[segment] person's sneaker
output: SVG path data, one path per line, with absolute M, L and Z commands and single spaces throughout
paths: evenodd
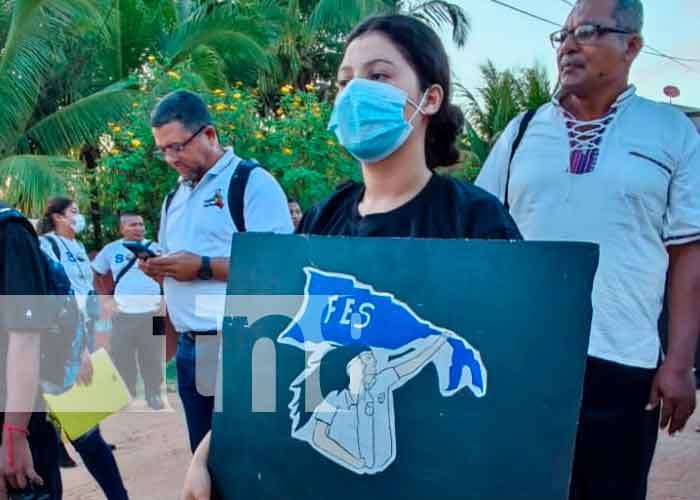
M 156 411 L 164 410 L 165 406 L 159 394 L 156 394 L 151 396 L 147 397 L 147 403 L 150 408 Z
M 77 464 L 71 457 L 68 453 L 63 442 L 61 442 L 59 448 L 59 466 L 62 468 L 76 468 Z

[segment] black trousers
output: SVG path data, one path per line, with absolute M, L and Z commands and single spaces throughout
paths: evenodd
M 119 313 L 113 317 L 112 324 L 111 355 L 116 366 L 133 396 L 137 380 L 137 361 L 144 382 L 146 398 L 160 393 L 160 388 L 163 381 L 164 365 L 164 349 L 165 337 L 161 335 L 162 332 L 154 331 L 153 313 L 139 314 L 131 314 Z
M 647 490 L 647 480 L 657 442 L 660 413 L 659 408 L 651 412 L 644 410 L 649 400 L 651 387 L 656 370 L 630 367 L 590 357 L 587 362 L 583 399 L 577 438 L 570 496 L 570 500 L 645 500 Z

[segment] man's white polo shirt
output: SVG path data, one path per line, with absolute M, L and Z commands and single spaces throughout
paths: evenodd
M 164 203 L 161 215 L 159 242 L 167 254 L 185 251 L 214 258 L 230 258 L 233 233 L 237 232 L 228 207 L 228 190 L 232 176 L 240 161 L 231 148 L 226 148 L 225 153 L 194 188 L 181 182 L 166 213 Z M 164 282 L 164 292 L 170 318 L 177 332 L 218 330 L 221 326 L 227 283 L 213 280 L 203 281 L 180 282 L 167 277 Z M 285 194 L 273 176 L 262 168 L 256 168 L 251 173 L 244 193 L 244 218 L 248 232 L 292 233 L 293 229 Z
M 684 244 L 700 240 L 700 136 L 686 117 L 672 107 L 639 97 L 632 86 L 618 98 L 599 138 L 597 161 L 583 167 L 588 173 L 573 174 L 570 170 L 582 166 L 570 160 L 571 146 L 575 141 L 571 135 L 571 121 L 556 100 L 538 110 L 512 162 L 509 189 L 510 210 L 525 239 L 594 242 L 600 245 L 600 261 L 593 288 L 593 317 L 589 355 L 630 366 L 652 368 L 657 365 L 659 351 L 658 320 L 662 306 L 668 261 L 667 246 Z M 520 117 L 510 124 L 499 140 L 475 183 L 503 199 L 511 147 L 519 127 Z

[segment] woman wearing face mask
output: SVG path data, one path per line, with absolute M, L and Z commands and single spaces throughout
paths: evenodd
M 91 312 L 94 294 L 92 269 L 84 245 L 76 239 L 77 235 L 85 229 L 85 220 L 74 201 L 68 198 L 52 198 L 48 203 L 38 228 L 40 234 L 41 248 L 48 256 L 60 262 L 69 278 L 79 306 L 85 319 L 95 314 Z M 105 443 L 98 426 L 84 435 L 72 442 L 91 474 L 99 484 L 108 500 L 127 500 L 128 496 L 110 445 Z M 84 321 L 80 324 L 73 341 L 73 350 L 71 359 L 67 364 L 64 384 L 67 389 L 74 384 L 90 384 L 92 376 L 92 367 L 90 359 L 89 349 L 94 345 Z M 67 452 L 63 446 L 61 460 L 62 466 L 75 466 Z
M 462 111 L 450 102 L 451 83 L 448 57 L 438 37 L 428 26 L 409 16 L 391 15 L 368 19 L 357 27 L 349 36 L 338 75 L 339 92 L 329 126 L 340 142 L 361 163 L 363 183 L 349 184 L 307 213 L 299 228 L 300 233 L 329 235 L 437 238 L 509 239 L 521 238 L 511 218 L 498 200 L 480 189 L 452 178 L 434 174 L 433 169 L 439 166 L 449 166 L 460 161 L 456 142 L 464 123 Z
M 460 160 L 456 142 L 464 122 L 462 112 L 450 103 L 451 84 L 448 57 L 437 35 L 427 26 L 414 18 L 398 15 L 370 18 L 355 28 L 348 38 L 338 76 L 339 91 L 329 125 L 339 141 L 361 163 L 363 183 L 347 183 L 327 200 L 311 209 L 304 217 L 298 229 L 299 233 L 325 235 L 437 238 L 520 239 L 519 231 L 508 213 L 497 199 L 479 188 L 432 172 L 435 167 L 456 164 Z M 184 500 L 210 499 L 211 487 L 207 465 L 210 440 L 209 434 L 199 446 L 188 471 L 184 494 Z

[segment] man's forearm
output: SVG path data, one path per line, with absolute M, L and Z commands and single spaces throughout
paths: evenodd
M 7 385 L 5 407 L 5 423 L 15 427 L 26 428 L 30 417 L 33 410 L 38 387 L 40 355 L 40 334 L 24 334 L 10 333 L 7 356 L 6 371 L 6 377 Z
M 227 258 L 211 258 L 211 266 L 214 280 L 227 282 L 229 275 L 229 268 L 230 260 Z
M 679 371 L 688 371 L 692 369 L 700 328 L 700 243 L 670 247 L 669 318 L 669 342 L 666 362 L 675 369 Z

